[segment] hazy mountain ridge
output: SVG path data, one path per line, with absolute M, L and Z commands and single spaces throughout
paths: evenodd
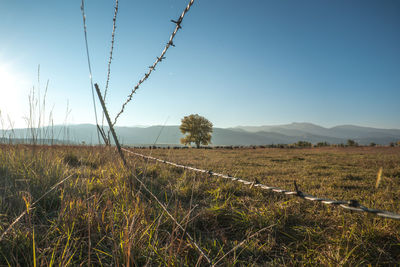
M 348 139 L 352 139 L 361 144 L 367 145 L 372 142 L 385 145 L 400 140 L 400 129 L 383 129 L 350 125 L 341 125 L 330 128 L 326 128 L 310 123 L 292 123 L 292 124 L 272 126 L 240 126 L 233 128 L 214 128 L 212 136 L 212 145 L 252 145 L 285 144 L 294 143 L 298 141 L 307 141 L 312 143 L 325 142 L 333 144 L 346 143 Z M 180 133 L 179 126 L 151 126 L 149 127 L 116 127 L 116 131 L 121 143 L 126 145 L 155 144 L 165 144 L 174 145 L 179 144 L 180 138 L 184 136 Z M 57 142 L 63 142 L 68 141 L 72 143 L 77 143 L 96 144 L 98 141 L 96 126 L 91 124 L 80 124 L 64 126 L 44 127 L 36 131 L 38 139 L 57 139 Z M 5 138 L 24 139 L 31 139 L 31 129 L 24 128 L 11 131 L 0 130 L 0 137 Z M 105 131 L 108 132 L 108 127 L 105 127 Z
M 287 135 L 292 136 L 300 136 L 303 134 L 311 134 L 321 136 L 331 137 L 343 139 L 354 139 L 391 137 L 395 138 L 399 138 L 400 134 L 400 129 L 384 129 L 351 125 L 341 125 L 329 128 L 327 128 L 310 123 L 292 123 L 292 124 L 272 126 L 239 126 L 231 129 L 238 129 L 251 132 L 265 131 L 272 132 L 276 132 Z

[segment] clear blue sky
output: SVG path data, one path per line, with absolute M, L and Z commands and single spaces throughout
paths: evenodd
M 187 15 L 175 40 L 176 47 L 169 50 L 164 61 L 138 91 L 117 124 L 121 126 L 165 124 L 179 124 L 182 117 L 188 114 L 197 113 L 208 118 L 218 127 L 229 127 L 239 125 L 262 125 L 298 122 L 310 122 L 329 127 L 340 124 L 351 124 L 400 129 L 400 1 L 376 0 L 295 1 L 237 0 L 197 0 Z M 84 42 L 80 1 L 62 1 L 0 0 L 0 80 L 0 107 L 4 121 L 8 113 L 16 126 L 26 126 L 22 117 L 28 114 L 28 93 L 32 86 L 37 84 L 37 64 L 41 66 L 41 82 L 43 88 L 47 79 L 51 80 L 46 102 L 49 110 L 53 105 L 55 123 L 63 123 L 66 115 L 67 102 L 71 111 L 67 119 L 67 123 L 94 123 L 94 117 Z M 174 27 L 170 19 L 177 19 L 188 2 L 181 0 L 120 0 L 111 80 L 107 103 L 113 118 L 132 88 L 162 50 Z M 104 89 L 111 36 L 114 1 L 86 0 L 87 25 L 94 80 Z

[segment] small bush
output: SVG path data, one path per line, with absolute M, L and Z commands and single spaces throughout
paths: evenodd
M 78 167 L 82 165 L 82 164 L 78 157 L 75 155 L 71 153 L 68 153 L 68 154 L 64 156 L 64 163 L 65 163 L 72 167 Z
M 347 142 L 347 146 L 349 146 L 353 147 L 354 146 L 358 146 L 358 143 L 355 141 L 351 139 L 348 139 Z

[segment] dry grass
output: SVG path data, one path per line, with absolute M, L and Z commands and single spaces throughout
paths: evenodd
M 367 265 L 396 265 L 400 260 L 400 222 L 357 213 L 260 190 L 153 162 L 130 156 L 128 160 L 133 167 L 132 172 L 125 170 L 114 152 L 103 148 L 54 146 L 50 147 L 0 146 L 0 229 L 2 233 L 20 213 L 26 210 L 27 204 L 34 202 L 67 173 L 75 173 L 73 177 L 38 203 L 13 229 L 0 243 L 0 265 L 59 265 L 125 265 L 129 266 L 158 265 L 192 266 L 196 264 L 205 265 L 204 261 L 179 229 L 133 179 L 133 174 L 144 181 L 212 259 L 220 265 Z M 195 149 L 178 150 L 156 149 L 151 152 L 153 156 L 180 163 L 233 175 L 251 180 L 257 179 L 263 183 L 293 190 L 293 179 L 303 191 L 318 196 L 339 199 L 355 199 L 368 206 L 400 213 L 400 147 L 350 148 L 201 150 Z M 376 185 L 377 172 L 383 169 L 378 189 Z M 149 154 L 150 150 L 144 149 L 138 153 Z

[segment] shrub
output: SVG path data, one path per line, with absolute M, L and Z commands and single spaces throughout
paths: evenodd
M 81 162 L 78 157 L 75 154 L 69 153 L 64 156 L 64 162 L 72 167 L 77 167 L 81 166 Z
M 358 143 L 355 141 L 351 139 L 348 139 L 347 142 L 347 146 L 358 146 Z

